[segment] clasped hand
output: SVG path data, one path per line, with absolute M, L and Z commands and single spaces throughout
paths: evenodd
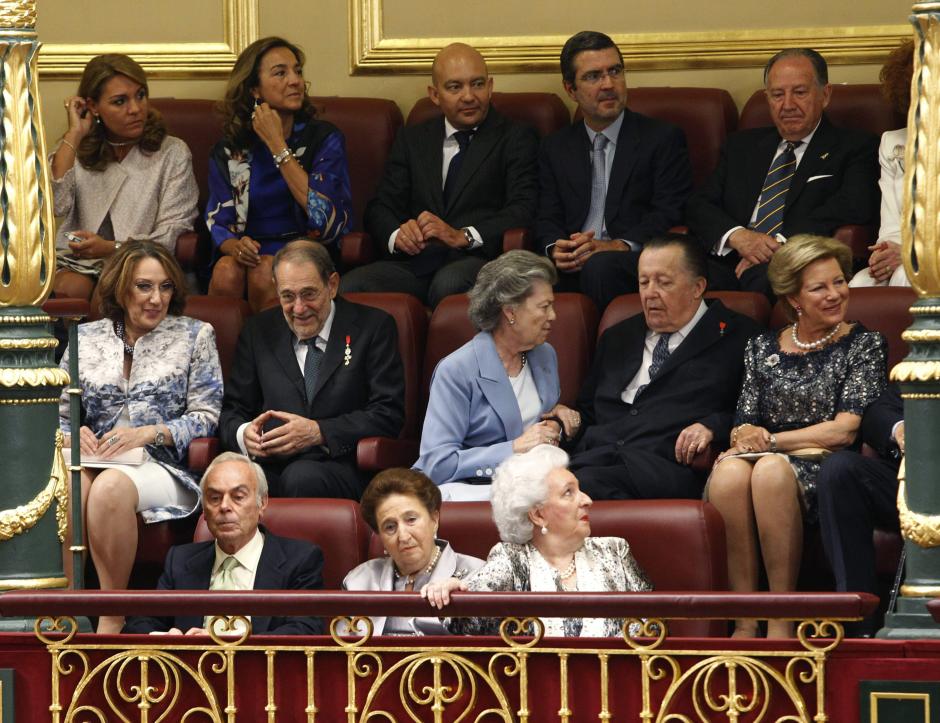
M 871 252 L 868 263 L 871 275 L 877 281 L 881 283 L 887 282 L 896 269 L 901 265 L 901 248 L 899 244 L 889 241 L 880 241 L 868 247 Z
M 739 278 L 744 271 L 750 267 L 769 262 L 776 251 L 780 248 L 781 244 L 774 238 L 766 234 L 750 229 L 741 228 L 735 231 L 728 239 L 728 243 L 742 257 L 734 272 Z
M 439 242 L 451 248 L 463 249 L 467 247 L 466 238 L 462 230 L 453 228 L 439 217 L 428 211 L 424 211 L 415 219 L 410 219 L 401 224 L 395 240 L 395 249 L 412 256 L 421 252 L 428 243 Z
M 285 456 L 293 455 L 309 448 L 323 443 L 323 437 L 317 422 L 301 415 L 273 410 L 268 410 L 257 417 L 245 428 L 244 443 L 249 455 L 256 457 Z M 277 420 L 283 423 L 266 431 L 263 426 L 271 420 Z

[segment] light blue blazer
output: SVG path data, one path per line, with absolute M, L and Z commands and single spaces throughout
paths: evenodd
M 438 485 L 460 480 L 487 483 L 498 465 L 512 454 L 512 443 L 524 430 L 519 406 L 490 333 L 481 331 L 473 339 L 439 362 L 432 377 L 429 401 L 421 438 L 420 457 L 413 467 L 427 474 Z M 541 402 L 541 413 L 549 412 L 558 401 L 560 392 L 556 352 L 547 342 L 527 351 L 527 358 Z

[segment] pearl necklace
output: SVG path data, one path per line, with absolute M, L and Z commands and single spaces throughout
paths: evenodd
M 564 580 L 570 578 L 576 571 L 576 556 L 574 556 L 570 564 L 565 568 L 561 570 L 556 570 L 560 580 Z
M 106 138 L 105 137 L 105 142 L 112 147 L 124 147 L 137 144 L 140 140 L 134 140 L 123 142 L 114 142 Z
M 435 545 L 435 552 L 428 566 L 423 570 L 423 574 L 430 575 L 438 562 L 441 555 L 441 548 Z M 394 569 L 394 576 L 396 580 L 402 577 L 407 578 L 407 583 L 413 584 L 419 573 L 413 573 L 406 575 L 400 572 L 396 566 Z
M 831 331 L 819 340 L 811 342 L 801 342 L 798 337 L 797 331 L 798 323 L 793 324 L 791 330 L 791 337 L 796 347 L 804 351 L 810 351 L 822 348 L 834 338 L 841 328 L 841 321 L 835 325 Z
M 133 357 L 135 348 L 127 343 L 126 338 L 125 326 L 124 322 L 119 320 L 114 323 L 115 331 L 122 343 L 124 348 L 124 353 L 129 356 Z

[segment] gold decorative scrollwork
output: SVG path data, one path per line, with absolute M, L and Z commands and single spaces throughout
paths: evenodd
M 332 618 L 329 628 L 330 635 L 336 643 L 342 647 L 360 647 L 364 645 L 371 639 L 374 629 L 373 622 L 369 616 L 341 617 Z
M 940 515 L 929 515 L 911 511 L 906 501 L 906 483 L 902 469 L 899 475 L 899 484 L 897 500 L 901 532 L 904 538 L 913 542 L 923 548 L 931 548 L 940 546 Z
M 78 624 L 75 618 L 68 616 L 40 616 L 34 623 L 34 632 L 37 638 L 47 645 L 55 644 L 59 646 L 67 645 L 78 631 Z M 65 635 L 61 638 L 53 638 L 49 635 Z
M 67 372 L 58 368 L 35 368 L 31 369 L 21 368 L 2 368 L 0 372 L 0 386 L 9 388 L 27 386 L 35 387 L 42 386 L 50 386 L 61 387 L 69 384 L 69 376 Z
M 5 0 L 0 6 L 0 27 L 7 28 L 31 28 L 35 27 L 36 21 L 36 4 L 35 0 Z
M 844 636 L 844 629 L 840 622 L 829 620 L 806 620 L 800 622 L 797 628 L 797 638 L 808 651 L 824 653 L 829 652 L 841 643 Z M 827 640 L 826 644 L 818 644 L 822 640 Z
M 63 437 L 61 431 L 57 430 L 51 475 L 46 487 L 29 502 L 16 508 L 0 511 L 0 541 L 8 540 L 32 528 L 47 511 L 54 498 L 57 503 L 56 515 L 59 540 L 64 543 L 67 522 L 68 494 L 64 461 L 61 452 Z
M 638 618 L 628 618 L 624 620 L 621 630 L 623 637 L 628 646 L 638 651 L 651 651 L 659 647 L 667 635 L 667 628 L 663 620 L 651 618 L 644 619 Z M 653 638 L 652 642 L 644 644 L 638 641 L 637 638 Z
M 895 365 L 891 371 L 891 380 L 898 382 L 913 382 L 940 381 L 940 362 L 936 361 L 903 361 Z
M 940 330 L 930 329 L 907 329 L 901 333 L 902 340 L 911 343 L 928 343 L 940 341 Z
M 54 338 L 23 338 L 7 339 L 0 339 L 0 350 L 25 350 L 48 349 L 55 349 L 58 345 L 58 341 Z
M 59 404 L 60 398 L 56 397 L 44 397 L 42 398 L 26 398 L 4 399 L 0 399 L 0 405 L 43 404 Z
M 914 305 L 909 310 L 913 316 L 931 316 L 940 314 L 940 306 L 926 306 Z
M 522 618 L 508 617 L 501 621 L 499 628 L 499 635 L 506 644 L 513 648 L 530 648 L 536 646 L 542 639 L 545 631 L 543 622 L 537 617 Z M 519 641 L 516 636 L 528 636 L 533 635 L 530 641 Z M 530 626 L 534 633 L 529 632 Z
M 230 616 L 212 616 L 209 621 L 207 627 L 210 636 L 217 645 L 224 647 L 235 647 L 243 644 L 251 634 L 251 622 L 247 617 L 240 615 Z
M 35 324 L 48 323 L 52 321 L 51 317 L 44 314 L 38 315 L 0 316 L 0 325 L 4 324 L 15 325 L 30 325 Z

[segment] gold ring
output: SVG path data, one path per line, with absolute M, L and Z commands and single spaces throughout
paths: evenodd
M 114 436 L 113 436 L 108 440 L 108 444 L 109 446 L 113 446 L 118 440 L 118 436 L 116 435 Z

